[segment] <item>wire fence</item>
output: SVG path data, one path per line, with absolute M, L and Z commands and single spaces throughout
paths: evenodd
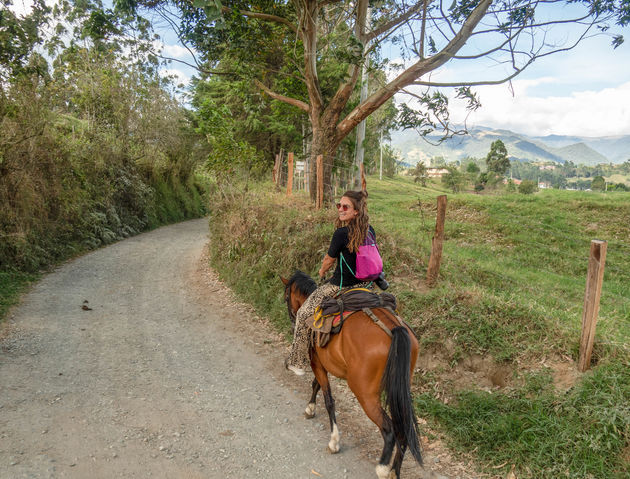
M 275 164 L 272 172 L 273 180 L 278 187 L 285 189 L 289 193 L 295 191 L 303 191 L 309 193 L 314 184 L 317 188 L 317 167 L 312 168 L 310 154 L 287 152 L 281 150 L 276 156 Z M 322 174 L 319 187 L 331 192 L 333 198 L 337 197 L 347 190 L 360 188 L 357 178 L 358 168 L 350 161 L 335 161 L 329 180 Z

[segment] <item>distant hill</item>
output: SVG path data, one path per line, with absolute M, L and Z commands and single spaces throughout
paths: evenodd
M 606 163 L 611 162 L 607 157 L 599 153 L 588 146 L 583 141 L 565 146 L 556 150 L 557 154 L 563 158 L 567 159 L 576 158 L 581 158 L 581 161 L 577 161 L 573 160 L 574 163 L 584 163 L 589 165 L 593 165 L 601 163 Z
M 523 161 L 550 161 L 562 163 L 570 160 L 577 164 L 594 165 L 600 163 L 622 163 L 630 158 L 630 135 L 610 137 L 587 137 L 552 135 L 541 137 L 532 137 L 507 130 L 479 127 L 470 130 L 468 135 L 458 135 L 439 143 L 439 136 L 429 137 L 429 143 L 421 138 L 414 130 L 397 131 L 392 134 L 392 146 L 400 151 L 404 162 L 414 165 L 421 160 L 428 160 L 433 157 L 442 156 L 448 161 L 460 160 L 468 156 L 484 158 L 490 150 L 491 143 L 498 139 L 503 141 L 511 159 Z

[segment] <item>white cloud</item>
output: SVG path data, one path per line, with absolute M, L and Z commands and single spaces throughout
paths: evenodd
M 173 45 L 163 44 L 162 49 L 163 55 L 173 58 L 180 59 L 184 59 L 184 60 L 193 58 L 190 51 L 180 45 Z
M 564 95 L 544 96 L 528 95 L 528 89 L 537 83 L 526 80 L 514 82 L 514 97 L 507 87 L 483 87 L 478 89 L 482 104 L 481 108 L 468 117 L 468 126 L 481 125 L 496 128 L 502 128 L 533 135 L 545 135 L 549 134 L 599 136 L 630 134 L 630 81 L 618 86 L 596 90 L 588 90 L 568 92 Z M 453 121 L 462 121 L 465 117 L 463 105 L 453 105 Z
M 33 0 L 14 0 L 12 5 L 8 8 L 12 11 L 17 15 L 20 16 L 28 15 L 31 12 L 33 4 Z
M 176 83 L 178 84 L 180 83 L 186 86 L 190 83 L 191 77 L 185 73 L 181 70 L 177 69 L 164 69 L 159 72 L 163 77 L 172 76 L 176 77 Z

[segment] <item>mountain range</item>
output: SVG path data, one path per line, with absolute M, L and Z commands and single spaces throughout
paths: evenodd
M 601 163 L 622 163 L 630 159 L 630 135 L 599 137 L 550 135 L 546 136 L 530 136 L 506 130 L 483 127 L 477 127 L 469 130 L 467 135 L 456 135 L 438 144 L 439 136 L 428 137 L 428 142 L 423 139 L 413 130 L 396 131 L 392 133 L 391 146 L 400 151 L 404 163 L 413 165 L 422 160 L 426 162 L 433 157 L 443 156 L 447 162 L 464 159 L 466 157 L 485 158 L 493 141 L 502 140 L 506 147 L 511 160 L 528 161 L 548 161 L 560 163 L 571 161 L 576 164 L 595 165 Z

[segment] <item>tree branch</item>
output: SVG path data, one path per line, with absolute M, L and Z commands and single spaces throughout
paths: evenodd
M 272 98 L 283 102 L 296 107 L 302 110 L 307 113 L 311 112 L 310 111 L 310 106 L 306 103 L 300 100 L 285 96 L 274 92 L 261 82 L 254 78 L 254 83 Z
M 424 1 L 418 3 L 412 7 L 404 13 L 397 17 L 385 23 L 372 31 L 366 35 L 366 41 L 372 41 L 380 35 L 401 24 L 408 20 L 415 14 L 420 10 L 424 3 Z
M 254 18 L 261 20 L 273 22 L 285 25 L 294 32 L 298 34 L 298 27 L 289 20 L 283 17 L 278 16 L 269 14 L 240 10 L 235 10 L 225 6 L 221 9 L 223 13 L 228 13 L 235 12 L 239 14 L 247 17 Z
M 406 86 L 412 83 L 426 73 L 435 70 L 450 60 L 463 47 L 475 28 L 484 17 L 493 0 L 481 0 L 454 37 L 439 53 L 426 59 L 421 59 L 385 86 L 374 93 L 364 102 L 358 105 L 337 127 L 337 133 L 339 137 L 343 138 L 360 122 L 383 104 L 397 92 Z

